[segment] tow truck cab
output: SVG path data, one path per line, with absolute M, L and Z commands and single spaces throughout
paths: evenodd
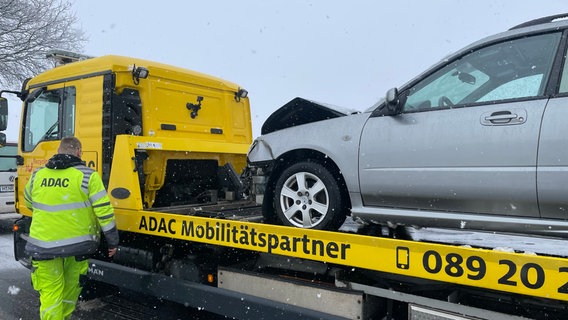
M 17 93 L 23 102 L 18 153 L 22 160 L 18 167 L 16 186 L 16 210 L 25 217 L 20 223 L 20 231 L 25 232 L 29 226 L 31 213 L 23 201 L 24 188 L 34 170 L 43 166 L 56 151 L 63 136 L 75 136 L 81 140 L 83 147 L 82 159 L 100 174 L 116 212 L 172 209 L 168 212 L 183 212 L 189 206 L 221 203 L 242 199 L 242 185 L 238 177 L 246 166 L 246 154 L 252 139 L 249 101 L 246 90 L 233 83 L 197 72 L 156 62 L 127 57 L 109 55 L 101 57 L 82 59 L 56 67 L 26 81 L 21 92 Z M 16 249 L 16 258 L 23 258 L 21 250 Z M 1 104 L 0 113 L 7 109 Z

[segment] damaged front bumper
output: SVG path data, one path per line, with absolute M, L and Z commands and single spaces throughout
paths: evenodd
M 259 137 L 252 143 L 247 155 L 247 169 L 249 177 L 249 183 L 248 188 L 251 195 L 257 204 L 263 204 L 267 188 L 269 175 L 272 171 L 274 164 L 274 159 L 272 151 L 268 143 L 261 137 Z

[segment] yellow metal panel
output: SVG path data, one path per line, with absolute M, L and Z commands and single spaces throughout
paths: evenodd
M 248 99 L 242 99 L 237 102 L 235 98 L 237 88 L 230 90 L 224 86 L 207 86 L 203 80 L 192 77 L 172 77 L 172 73 L 157 74 L 151 70 L 148 79 L 142 81 L 138 87 L 144 107 L 143 112 L 144 136 L 168 137 L 181 138 L 196 140 L 236 142 L 250 144 L 252 140 L 252 127 L 249 121 L 245 121 L 244 117 L 250 118 L 250 108 Z M 117 86 L 122 83 L 126 86 L 132 77 L 128 74 L 119 74 L 117 78 Z M 192 111 L 187 106 L 196 105 L 196 113 L 192 118 Z
M 128 208 L 136 210 L 140 210 L 143 208 L 142 203 L 139 181 L 137 173 L 135 169 L 134 154 L 134 144 L 133 139 L 128 139 L 133 136 L 121 135 L 116 137 L 115 148 L 113 156 L 112 167 L 108 188 L 109 196 L 113 207 L 118 208 Z M 130 196 L 124 199 L 119 199 L 113 196 L 113 190 L 117 189 L 122 188 L 127 190 L 130 192 Z
M 488 250 L 357 235 L 353 234 L 303 229 L 246 222 L 186 216 L 156 212 L 119 211 L 117 215 L 118 228 L 122 230 L 158 236 L 218 245 L 320 261 L 357 268 L 361 268 L 409 276 L 532 296 L 568 301 L 568 260 L 560 258 L 492 251 Z
M 146 137 L 144 136 L 123 136 L 129 140 L 130 145 L 135 149 L 166 151 L 200 152 L 207 153 L 234 154 L 246 155 L 249 147 L 249 144 L 208 141 L 197 141 L 181 138 Z
M 75 131 L 74 136 L 81 140 L 83 152 L 82 158 L 88 166 L 96 170 L 102 175 L 102 168 L 98 166 L 102 161 L 102 129 L 102 110 L 103 100 L 102 102 L 103 75 L 97 77 L 87 78 L 79 80 L 69 81 L 65 83 L 65 87 L 74 86 L 76 90 Z
M 161 133 L 157 135 L 172 136 L 184 135 L 189 138 L 192 137 L 202 139 L 215 140 L 221 140 L 225 136 L 211 134 L 210 129 L 215 128 L 226 130 L 227 124 L 227 119 L 225 98 L 221 92 L 212 88 L 205 88 L 195 84 L 187 84 L 158 81 L 153 82 L 152 96 L 149 102 L 149 113 L 156 114 L 156 116 L 145 120 L 149 128 Z M 187 107 L 188 103 L 198 105 L 198 97 L 202 97 L 200 108 L 194 118 L 191 117 L 191 112 Z M 176 131 L 160 130 L 160 124 L 171 124 L 177 126 Z M 167 99 L 169 103 L 159 103 Z
M 151 206 L 154 197 L 154 193 L 163 183 L 167 159 L 217 159 L 221 165 L 230 161 L 238 172 L 242 170 L 245 164 L 248 148 L 247 144 L 208 141 L 199 141 L 177 138 L 149 137 L 125 135 L 116 136 L 116 141 L 108 190 L 114 208 L 143 209 L 143 204 L 137 172 L 135 171 L 134 154 L 135 150 L 146 150 L 150 156 L 145 165 L 146 189 L 144 201 Z M 112 196 L 112 190 L 122 188 L 130 191 L 130 197 L 123 199 L 118 199 Z
M 242 99 L 243 103 L 238 103 L 231 99 L 230 112 L 232 113 L 232 117 L 233 125 L 228 127 L 232 131 L 231 136 L 233 136 L 235 142 L 242 142 L 250 144 L 252 141 L 252 126 L 250 110 L 249 102 L 248 98 L 246 99 Z
M 23 200 L 24 198 L 24 189 L 32 174 L 36 169 L 45 166 L 49 158 L 55 153 L 59 145 L 59 141 L 46 141 L 41 143 L 31 152 L 25 154 L 23 166 L 18 166 L 17 171 L 18 178 L 17 183 L 18 183 L 17 190 L 18 194 L 16 196 L 18 200 L 17 203 L 17 209 L 20 214 L 31 216 L 31 211 L 27 209 Z M 22 156 L 20 148 L 18 149 L 18 153 Z
M 111 55 L 107 55 L 60 66 L 42 73 L 33 78 L 27 85 L 50 82 L 58 79 L 69 78 L 104 72 L 110 72 L 130 74 L 134 66 L 141 66 L 147 68 L 151 74 L 160 77 L 186 82 L 197 82 L 204 86 L 218 87 L 230 91 L 236 92 L 239 88 L 237 84 L 215 77 L 198 72 L 178 67 L 151 61 L 130 57 Z M 128 83 L 132 85 L 132 77 L 130 76 Z

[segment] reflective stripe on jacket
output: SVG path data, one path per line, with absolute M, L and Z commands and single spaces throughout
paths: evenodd
M 83 165 L 76 165 L 66 168 L 40 168 L 33 173 L 25 188 L 24 193 L 25 205 L 33 211 L 29 238 L 26 247 L 28 254 L 37 259 L 49 259 L 55 257 L 85 255 L 95 252 L 99 243 L 99 229 L 103 231 L 110 247 L 116 247 L 118 243 L 118 233 L 116 228 L 113 209 L 101 179 L 97 172 Z

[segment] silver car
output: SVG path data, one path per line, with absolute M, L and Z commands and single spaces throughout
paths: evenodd
M 566 60 L 568 44 L 568 21 L 559 21 L 565 14 L 530 21 L 500 34 L 475 42 L 443 60 L 398 89 L 388 90 L 385 99 L 363 112 L 344 110 L 297 97 L 271 115 L 262 127 L 262 135 L 253 142 L 248 157 L 257 201 L 262 202 L 266 219 L 301 228 L 337 229 L 348 215 L 378 224 L 406 225 L 486 230 L 568 237 L 568 64 Z

